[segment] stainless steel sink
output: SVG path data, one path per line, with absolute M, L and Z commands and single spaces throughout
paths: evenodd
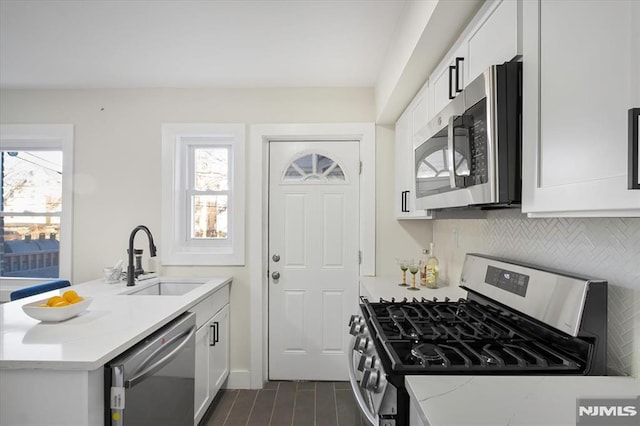
M 203 282 L 161 282 L 128 292 L 127 295 L 146 295 L 169 296 L 178 296 L 183 295 L 197 288 L 203 284 Z

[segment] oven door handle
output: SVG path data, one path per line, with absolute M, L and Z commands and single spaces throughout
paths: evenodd
M 196 326 L 194 325 L 187 331 L 181 334 L 175 336 L 170 339 L 163 345 L 148 356 L 140 365 L 136 372 L 136 375 L 130 379 L 124 382 L 125 388 L 131 388 L 143 381 L 148 377 L 156 372 L 167 364 L 176 357 L 181 350 L 188 344 L 189 340 L 196 332 Z M 163 351 L 164 351 L 166 347 L 181 339 L 182 339 L 178 346 L 158 361 L 147 367 L 149 362 Z
M 365 416 L 371 425 L 378 425 L 377 416 L 371 412 L 363 396 L 359 390 L 359 385 L 356 378 L 355 367 L 353 361 L 353 351 L 349 349 L 348 353 L 348 357 L 349 377 L 353 393 L 360 410 Z M 351 343 L 350 348 L 353 348 L 355 343 L 355 337 L 353 337 Z

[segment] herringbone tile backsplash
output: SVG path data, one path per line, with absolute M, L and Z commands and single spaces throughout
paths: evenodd
M 609 282 L 608 361 L 611 374 L 629 374 L 640 378 L 640 218 L 589 218 L 585 219 L 567 218 L 530 219 L 516 210 L 490 211 L 486 219 L 464 220 L 434 220 L 435 253 L 440 259 L 444 279 L 449 279 L 450 285 L 457 285 L 465 254 L 469 252 L 477 252 L 531 263 L 566 271 L 605 279 Z

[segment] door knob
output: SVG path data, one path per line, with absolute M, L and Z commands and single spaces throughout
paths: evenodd
M 278 280 L 280 277 L 280 273 L 278 272 L 273 272 L 272 275 L 271 275 L 274 280 Z
M 275 254 L 272 256 L 272 260 L 275 262 L 279 262 L 280 258 L 281 257 L 277 254 Z

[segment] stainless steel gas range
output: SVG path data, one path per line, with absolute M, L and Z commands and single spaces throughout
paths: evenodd
M 459 285 L 467 291 L 467 298 L 456 300 L 388 300 L 373 301 L 362 297 L 359 315 L 353 315 L 349 324 L 353 350 L 349 355 L 350 382 L 359 407 L 371 424 L 378 426 L 409 425 L 409 399 L 404 382 L 405 375 L 461 374 L 516 375 L 605 375 L 607 339 L 607 282 L 477 254 L 467 254 Z

